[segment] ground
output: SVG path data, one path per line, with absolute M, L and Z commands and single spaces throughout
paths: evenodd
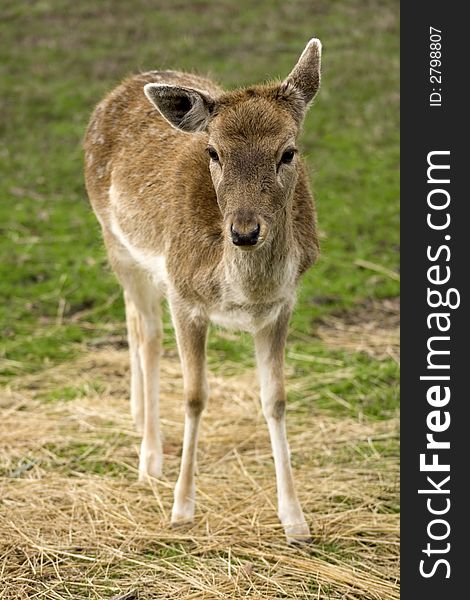
M 162 420 L 164 435 L 165 475 L 161 481 L 137 482 L 137 456 L 139 441 L 129 415 L 127 396 L 128 352 L 107 348 L 90 353 L 73 362 L 13 381 L 7 392 L 0 435 L 3 441 L 2 462 L 9 475 L 2 485 L 3 514 L 0 523 L 4 589 L 1 598 L 45 597 L 50 598 L 109 598 L 113 594 L 133 592 L 140 598 L 398 598 L 397 419 L 371 420 L 327 415 L 311 407 L 292 402 L 287 416 L 297 488 L 315 539 L 306 548 L 294 548 L 286 544 L 276 515 L 274 475 L 268 437 L 251 372 L 234 375 L 222 373 L 210 377 L 211 399 L 202 427 L 197 484 L 198 510 L 194 526 L 173 530 L 169 524 L 173 485 L 177 475 L 181 448 L 183 415 L 180 365 L 173 355 L 163 357 L 162 369 Z M 382 346 L 396 353 L 397 326 L 384 331 Z M 347 369 L 338 361 L 328 372 L 332 379 L 347 377 Z M 288 388 L 310 387 L 308 380 L 291 375 Z
M 287 2 L 232 0 L 181 2 L 108 0 L 103 2 L 54 0 L 21 3 L 5 0 L 0 9 L 1 142 L 0 147 L 0 369 L 2 418 L 0 424 L 0 598 L 107 598 L 126 593 L 143 598 L 343 598 L 388 600 L 398 597 L 398 240 L 398 2 L 390 0 L 294 0 Z M 177 68 L 209 73 L 228 87 L 287 75 L 308 39 L 316 35 L 324 45 L 323 86 L 307 119 L 301 141 L 317 202 L 322 251 L 318 264 L 303 278 L 287 348 L 288 428 L 299 495 L 315 537 L 308 549 L 287 547 L 275 513 L 275 481 L 267 434 L 259 408 L 251 336 L 213 329 L 209 345 L 212 395 L 202 431 L 197 484 L 198 508 L 194 527 L 172 531 L 167 521 L 181 448 L 182 412 L 180 373 L 171 326 L 166 316 L 162 388 L 165 472 L 163 481 L 136 482 L 138 437 L 129 417 L 127 352 L 121 292 L 107 264 L 97 223 L 87 203 L 82 174 L 81 139 L 94 103 L 128 73 L 155 68 Z

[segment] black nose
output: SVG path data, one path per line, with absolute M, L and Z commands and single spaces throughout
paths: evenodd
M 256 245 L 259 237 L 260 229 L 260 225 L 258 224 L 255 229 L 252 230 L 247 233 L 241 233 L 236 230 L 232 224 L 231 229 L 231 234 L 232 242 L 237 246 L 251 246 Z

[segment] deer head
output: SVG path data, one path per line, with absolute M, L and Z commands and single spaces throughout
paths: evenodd
M 310 40 L 292 71 L 283 82 L 254 86 L 224 93 L 215 98 L 204 91 L 192 88 L 150 83 L 143 88 L 146 96 L 173 127 L 187 133 L 204 132 L 207 137 L 207 156 L 210 173 L 223 219 L 227 242 L 245 250 L 257 249 L 276 235 L 274 224 L 285 219 L 285 210 L 290 206 L 298 176 L 298 156 L 297 139 L 304 116 L 320 86 L 321 42 L 315 38 Z

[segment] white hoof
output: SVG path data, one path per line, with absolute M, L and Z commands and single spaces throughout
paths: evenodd
M 284 526 L 285 533 L 287 542 L 290 544 L 307 544 L 312 542 L 312 537 L 308 526 L 305 521 L 302 523 L 297 523 L 285 525 Z
M 174 526 L 178 526 L 190 523 L 194 521 L 195 507 L 194 490 L 188 493 L 180 490 L 177 483 L 175 490 L 175 498 L 172 510 L 171 523 Z
M 145 481 L 148 476 L 156 478 L 160 478 L 162 475 L 162 471 L 163 459 L 161 451 L 153 450 L 148 450 L 142 447 L 141 450 L 139 464 L 139 481 Z
M 175 512 L 177 511 L 172 511 L 171 520 L 171 527 L 180 527 L 192 524 L 194 520 L 194 512 L 192 515 L 190 511 L 188 511 L 185 513 Z
M 285 532 L 286 538 L 288 543 L 295 544 L 310 543 L 312 540 L 311 534 L 300 506 L 293 506 L 290 510 L 280 511 L 279 516 Z

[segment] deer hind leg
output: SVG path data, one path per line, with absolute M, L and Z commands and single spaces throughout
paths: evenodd
M 179 307 L 172 304 L 171 309 L 183 371 L 185 406 L 185 418 L 182 456 L 179 476 L 175 488 L 171 522 L 175 525 L 191 522 L 194 518 L 195 506 L 195 483 L 194 478 L 196 466 L 196 457 L 200 419 L 208 398 L 208 387 L 206 375 L 206 343 L 208 324 L 205 320 L 198 321 L 194 320 Z
M 141 446 L 139 465 L 139 480 L 145 480 L 147 476 L 160 477 L 162 473 L 163 454 L 160 428 L 159 405 L 159 368 L 162 340 L 162 326 L 161 307 L 159 301 L 152 303 L 149 311 L 140 314 L 141 333 L 139 347 L 139 355 L 143 382 L 144 412 L 143 435 Z
M 278 514 L 285 531 L 287 541 L 293 543 L 310 541 L 310 532 L 295 491 L 294 483 L 286 434 L 285 415 L 286 396 L 284 386 L 284 352 L 289 316 L 287 312 L 280 316 L 276 323 L 255 334 L 255 344 L 261 391 L 261 397 L 263 412 L 268 426 L 271 442 L 276 474 L 278 499 Z
M 162 325 L 161 292 L 148 276 L 135 265 L 131 268 L 121 265 L 115 261 L 113 266 L 125 290 L 126 312 L 131 359 L 131 409 L 137 425 L 142 427 L 142 439 L 139 463 L 139 480 L 145 480 L 147 476 L 160 477 L 162 473 L 162 447 L 159 418 L 159 369 L 162 341 Z
M 142 325 L 139 313 L 135 305 L 132 301 L 128 293 L 124 292 L 128 338 L 131 373 L 131 389 L 130 396 L 131 412 L 136 428 L 139 433 L 143 433 L 144 425 L 144 388 L 143 375 L 140 358 L 140 341 L 142 337 Z

